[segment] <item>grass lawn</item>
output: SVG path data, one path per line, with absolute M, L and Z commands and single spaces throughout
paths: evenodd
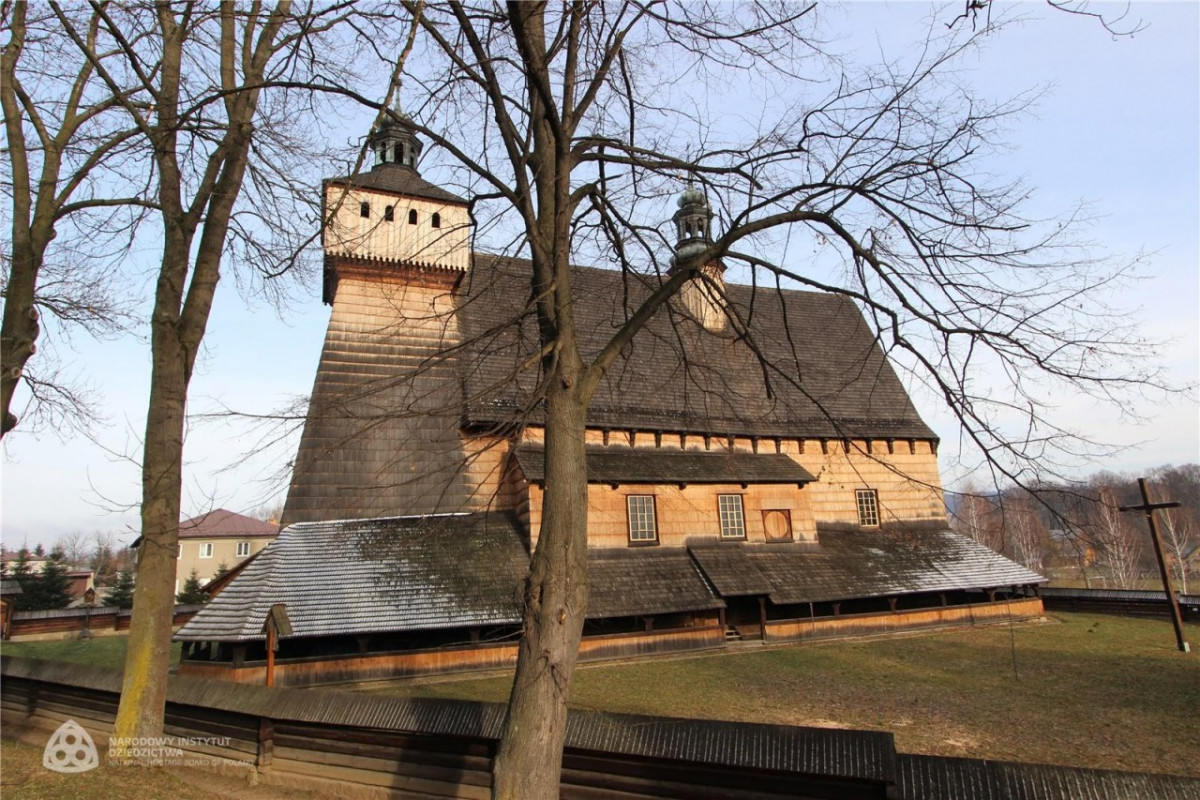
M 114 635 L 81 640 L 76 638 L 48 641 L 8 641 L 0 645 L 0 653 L 17 656 L 84 663 L 107 668 L 123 669 L 126 649 L 127 635 Z M 171 650 L 171 666 L 177 665 L 180 659 L 181 643 L 173 643 Z
M 5 800 L 162 800 L 166 798 L 177 800 L 317 800 L 320 796 L 310 792 L 262 785 L 250 786 L 244 779 L 220 775 L 190 767 L 166 767 L 145 769 L 107 766 L 102 752 L 100 766 L 85 773 L 60 775 L 42 766 L 43 748 L 5 740 L 0 745 L 0 792 Z
M 1189 625 L 1192 655 L 1177 652 L 1169 622 L 1112 616 L 1063 613 L 1048 624 L 984 628 L 899 638 L 834 642 L 677 659 L 586 665 L 577 670 L 571 705 L 590 710 L 893 731 L 901 751 L 1200 776 L 1200 625 Z M 512 681 L 509 677 L 395 683 L 374 691 L 425 696 L 505 701 Z

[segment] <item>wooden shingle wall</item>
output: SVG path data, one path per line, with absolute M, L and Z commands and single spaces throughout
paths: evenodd
M 878 492 L 880 523 L 946 520 L 936 453 L 929 441 L 833 440 L 760 439 L 690 436 L 640 431 L 588 430 L 587 444 L 621 447 L 677 449 L 720 451 L 730 448 L 750 452 L 787 454 L 818 478 L 802 488 L 791 485 L 714 485 L 622 484 L 615 487 L 598 484 L 589 485 L 589 545 L 596 547 L 624 547 L 629 545 L 625 497 L 632 494 L 654 494 L 660 545 L 681 547 L 688 536 L 716 536 L 720 534 L 717 494 L 742 494 L 748 542 L 765 542 L 764 511 L 785 509 L 790 516 L 794 541 L 814 540 L 817 524 L 859 524 L 855 490 L 874 489 Z M 533 484 L 522 490 L 515 485 L 513 495 L 525 520 L 524 495 L 528 497 L 528 521 L 531 540 L 536 543 L 541 517 L 542 490 Z M 542 428 L 529 428 L 524 435 L 524 442 L 539 443 L 544 439 Z
M 325 231 L 324 243 L 326 255 L 371 259 L 398 260 L 413 264 L 463 270 L 469 269 L 470 250 L 467 246 L 470 230 L 470 220 L 465 205 L 408 197 L 402 197 L 332 184 L 326 187 L 326 208 L 331 220 Z M 433 214 L 440 216 L 440 228 L 432 228 Z M 386 220 L 384 214 L 388 206 L 393 207 L 392 220 Z M 361 216 L 362 203 L 368 203 L 368 217 Z M 409 224 L 410 212 L 416 211 L 417 224 Z
M 344 275 L 338 286 L 282 523 L 450 512 L 485 508 L 492 498 L 475 490 L 459 429 L 461 401 L 455 364 L 444 353 L 458 342 L 459 331 L 450 288 L 388 280 L 381 265 L 379 274 L 368 278 Z

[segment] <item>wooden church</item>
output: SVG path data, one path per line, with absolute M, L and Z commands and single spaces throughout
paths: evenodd
M 472 252 L 468 201 L 422 179 L 417 167 L 422 144 L 409 125 L 393 121 L 372 132 L 373 169 L 324 182 L 324 301 L 333 306 L 278 539 L 250 562 L 175 637 L 185 643 L 181 673 L 295 686 L 514 664 L 523 583 L 539 530 L 544 485 L 542 417 L 536 394 L 539 358 L 526 261 Z M 727 647 L 733 642 L 776 642 L 1040 616 L 1041 601 L 1023 591 L 1044 578 L 948 530 L 937 462 L 937 437 L 922 420 L 855 304 L 841 296 L 725 283 L 722 264 L 713 263 L 641 331 L 607 375 L 590 408 L 587 447 L 590 596 L 580 658 L 588 659 Z M 577 266 L 572 275 L 584 352 L 598 352 L 661 277 Z M 678 259 L 709 243 L 712 213 L 703 193 L 688 187 L 675 214 Z

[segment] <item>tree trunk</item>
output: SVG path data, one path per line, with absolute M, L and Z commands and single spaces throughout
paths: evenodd
M 10 411 L 11 401 L 27 361 L 33 354 L 38 333 L 37 314 L 34 304 L 36 278 L 41 264 L 30 236 L 30 225 L 33 215 L 31 204 L 29 166 L 25 150 L 20 107 L 14 86 L 17 62 L 24 44 L 27 3 L 16 3 L 9 21 L 10 39 L 0 56 L 0 104 L 3 108 L 13 195 L 11 211 L 12 219 L 11 258 L 5 292 L 3 318 L 0 324 L 0 438 L 17 425 L 17 419 Z
M 493 797 L 509 800 L 556 800 L 566 731 L 568 693 L 577 658 L 588 594 L 586 553 L 587 491 L 584 440 L 587 402 L 579 393 L 578 380 L 553 379 L 546 402 L 545 490 L 542 522 L 525 594 L 524 634 L 520 643 L 517 667 L 502 738 L 494 770 Z
M 153 367 L 143 460 L 142 542 L 138 554 L 137 579 L 120 702 L 114 728 L 115 747 L 109 755 L 121 758 L 121 740 L 162 736 L 175 595 L 182 458 L 186 397 L 190 361 L 183 353 L 176 333 L 176 314 L 161 297 L 156 302 L 152 336 Z
M 24 366 L 35 350 L 35 342 L 39 334 L 38 315 L 33 302 L 38 267 L 27 243 L 14 236 L 12 262 L 5 294 L 3 320 L 0 324 L 0 395 L 0 438 L 16 426 L 18 420 L 10 410 L 11 402 L 24 370 Z

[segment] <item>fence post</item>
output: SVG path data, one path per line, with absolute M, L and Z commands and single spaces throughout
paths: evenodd
M 257 740 L 257 747 L 255 764 L 258 771 L 262 772 L 269 771 L 273 756 L 273 744 L 274 730 L 272 721 L 265 718 L 260 718 Z

